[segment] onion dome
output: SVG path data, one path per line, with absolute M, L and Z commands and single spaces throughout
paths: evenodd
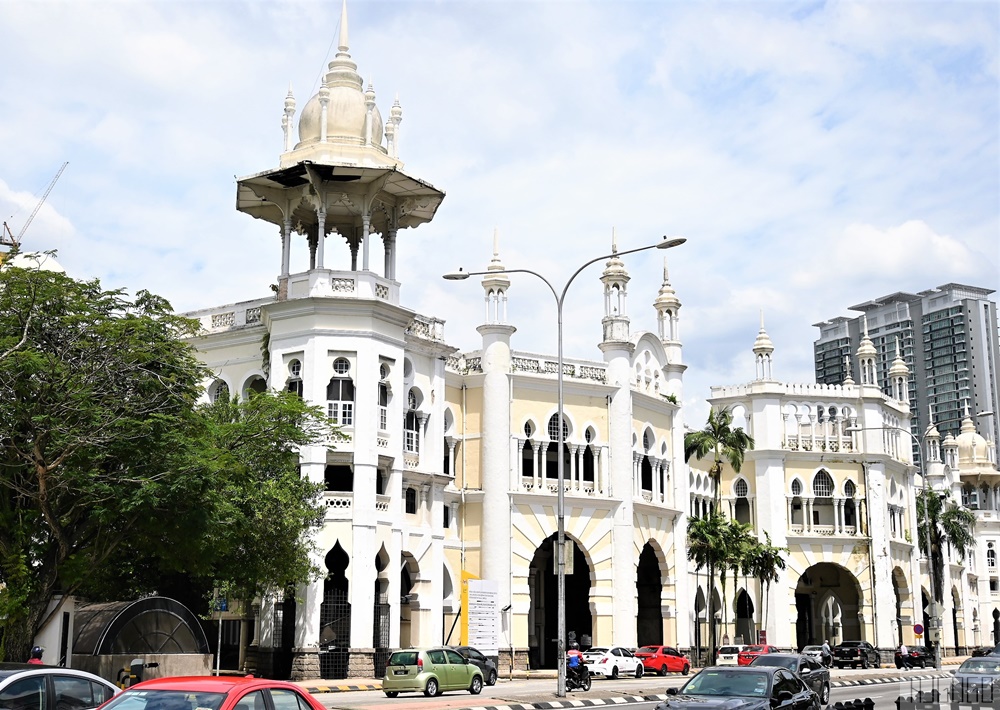
M 760 318 L 760 328 L 753 346 L 753 352 L 758 355 L 765 354 L 771 354 L 774 350 L 774 346 L 764 327 L 763 311 L 761 311 Z
M 663 277 L 663 281 L 653 305 L 658 310 L 663 309 L 678 308 L 681 304 L 677 295 L 670 282 L 667 264 L 667 258 L 664 256 Z
M 374 93 L 369 86 L 369 92 L 364 92 L 364 83 L 349 52 L 346 1 L 342 8 L 338 52 L 328 66 L 328 71 L 323 80 L 321 90 L 325 95 L 316 94 L 308 101 L 302 110 L 299 122 L 299 142 L 296 149 L 320 142 L 324 133 L 321 126 L 324 98 L 327 102 L 325 138 L 327 142 L 360 145 L 380 145 L 383 137 L 383 120 L 374 102 Z M 371 122 L 369 127 L 368 120 L 369 109 L 371 112 Z
M 868 357 L 873 357 L 877 356 L 877 351 L 868 334 L 867 320 L 866 316 L 863 316 L 863 335 L 857 351 L 857 355 L 859 358 L 867 356 Z
M 612 251 L 612 256 L 606 263 L 606 267 L 602 274 L 602 282 L 606 279 L 628 281 L 629 277 L 623 261 L 617 256 L 617 249 L 616 234 L 613 228 Z
M 966 403 L 964 417 L 962 422 L 960 434 L 956 438 L 958 449 L 958 459 L 960 473 L 965 473 L 967 468 L 977 468 L 983 465 L 992 468 L 988 452 L 988 443 L 985 438 L 976 432 L 975 425 L 969 411 L 968 403 Z
M 898 377 L 908 377 L 910 371 L 901 356 L 900 349 L 899 339 L 896 337 L 896 354 L 889 371 L 889 375 L 891 378 Z

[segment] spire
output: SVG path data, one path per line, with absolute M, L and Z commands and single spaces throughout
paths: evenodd
M 971 433 L 975 434 L 976 432 L 975 423 L 974 423 L 970 413 L 969 404 L 967 398 L 964 403 L 964 412 L 961 427 L 961 434 Z
M 928 404 L 928 426 L 924 435 L 926 439 L 940 439 L 940 434 L 935 425 L 933 414 L 933 408 L 931 404 Z
M 666 255 L 664 256 L 663 271 L 663 282 L 656 298 L 653 303 L 657 316 L 660 341 L 665 343 L 680 341 L 678 313 L 681 303 L 670 282 Z
M 844 363 L 845 377 L 843 381 L 843 385 L 854 385 L 855 383 L 852 377 L 851 372 L 851 365 L 850 356 L 845 354 L 844 359 Z
M 867 318 L 864 314 L 862 317 L 863 329 L 863 336 L 857 351 L 862 385 L 878 386 L 876 370 L 876 363 L 877 351 L 868 334 Z
M 338 53 L 347 53 L 349 49 L 348 32 L 347 0 L 342 0 L 342 6 L 340 22 L 340 29 L 338 47 Z
M 909 401 L 908 386 L 908 380 L 909 370 L 904 361 L 901 355 L 899 339 L 898 336 L 895 340 L 896 354 L 889 371 L 889 378 L 893 397 L 897 400 L 904 403 Z
M 616 230 L 612 228 L 612 253 L 600 278 L 604 286 L 604 300 L 605 312 L 602 321 L 604 336 L 603 343 L 625 343 L 629 341 L 629 322 L 626 305 L 627 297 L 627 285 L 630 279 L 624 264 L 618 256 Z
M 501 324 L 506 323 L 507 289 L 511 283 L 505 272 L 505 268 L 499 257 L 499 230 L 495 226 L 493 238 L 493 255 L 490 263 L 487 268 L 488 274 L 483 277 L 482 284 L 485 292 L 486 304 L 486 323 L 491 324 Z

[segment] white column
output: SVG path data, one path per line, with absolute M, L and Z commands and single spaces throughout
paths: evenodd
M 325 206 L 322 206 L 318 212 L 317 244 L 316 259 L 316 268 L 320 269 L 324 268 L 325 225 L 326 213 Z
M 366 213 L 362 218 L 362 271 L 369 271 L 369 254 L 370 222 L 370 215 Z

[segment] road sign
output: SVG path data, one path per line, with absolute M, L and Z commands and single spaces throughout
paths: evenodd
M 915 624 L 913 628 L 914 632 L 917 637 L 922 636 L 924 629 L 922 625 L 920 624 Z
M 924 608 L 926 614 L 931 617 L 939 617 L 943 615 L 944 609 L 943 605 L 937 602 L 933 602 Z

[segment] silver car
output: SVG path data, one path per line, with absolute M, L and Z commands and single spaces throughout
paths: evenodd
M 0 663 L 0 708 L 17 708 L 21 710 L 92 710 L 112 697 L 121 690 L 109 681 L 87 672 L 61 667 L 26 664 Z
M 973 657 L 963 662 L 954 675 L 950 692 L 950 702 L 955 703 L 971 703 L 983 705 L 990 705 L 1000 698 L 1000 658 L 990 656 L 986 657 Z

